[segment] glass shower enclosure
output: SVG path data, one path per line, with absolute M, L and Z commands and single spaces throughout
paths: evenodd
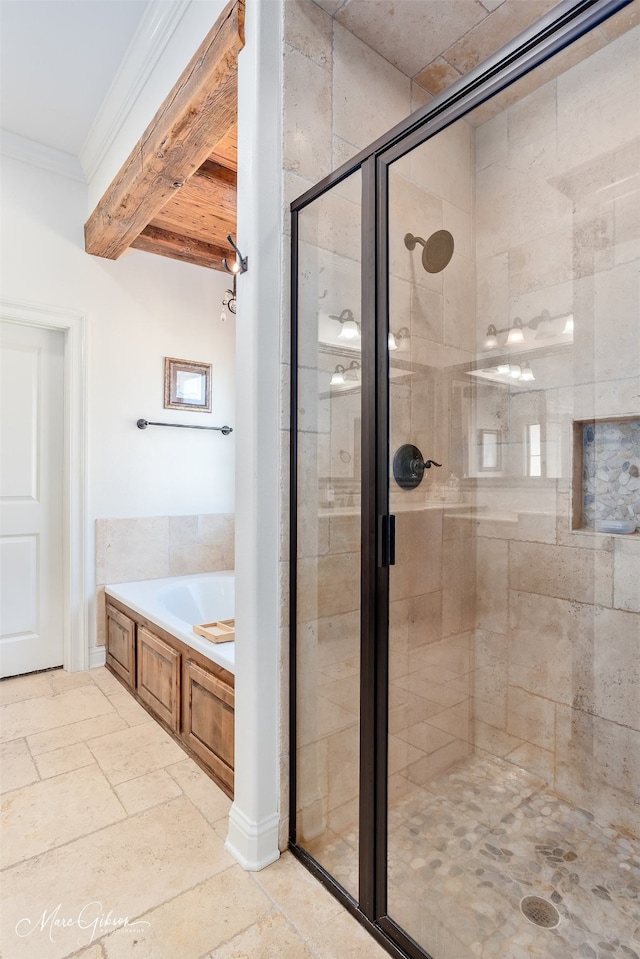
M 640 259 L 640 27 L 607 29 L 607 18 L 625 4 L 602 1 L 564 4 L 383 139 L 292 204 L 293 282 L 291 686 L 291 849 L 393 955 L 439 959 L 640 956 L 640 355 L 638 266 Z

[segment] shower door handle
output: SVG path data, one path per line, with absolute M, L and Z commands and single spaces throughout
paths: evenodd
M 382 568 L 395 565 L 395 515 L 391 514 L 378 516 L 378 566 Z

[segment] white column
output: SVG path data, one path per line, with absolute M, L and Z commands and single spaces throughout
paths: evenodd
M 281 201 L 281 65 L 282 61 L 281 0 L 246 0 L 246 45 L 239 57 L 238 246 L 248 260 L 248 272 L 237 279 L 236 546 L 236 605 L 235 796 L 230 815 L 227 848 L 244 868 L 257 871 L 278 858 L 279 790 L 279 579 L 279 422 L 281 291 L 280 247 Z

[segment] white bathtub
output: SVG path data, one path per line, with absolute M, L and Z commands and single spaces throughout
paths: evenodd
M 104 587 L 106 594 L 147 619 L 234 674 L 234 642 L 215 644 L 196 634 L 192 626 L 221 619 L 233 618 L 235 614 L 235 580 L 233 570 L 108 585 Z

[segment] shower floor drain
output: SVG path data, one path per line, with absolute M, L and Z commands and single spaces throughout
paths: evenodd
M 558 926 L 560 921 L 560 914 L 553 904 L 547 900 L 543 898 L 535 896 L 528 896 L 521 899 L 520 907 L 523 914 L 528 920 L 538 926 L 546 928 L 554 928 Z

